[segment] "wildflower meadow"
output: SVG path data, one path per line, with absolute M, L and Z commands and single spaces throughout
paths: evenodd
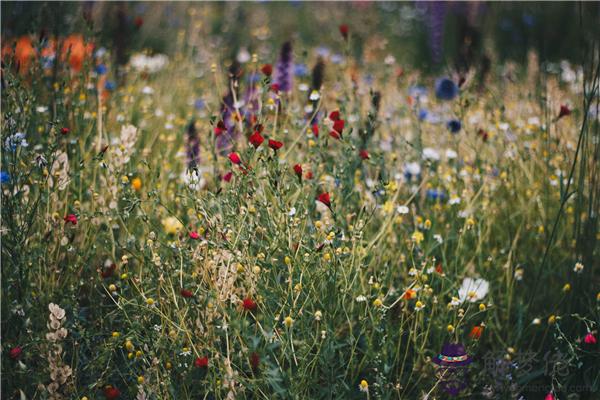
M 597 3 L 520 4 L 439 2 L 275 3 L 51 3 L 2 2 L 1 183 L 1 398 L 5 399 L 524 399 L 600 399 L 600 109 L 600 9 Z

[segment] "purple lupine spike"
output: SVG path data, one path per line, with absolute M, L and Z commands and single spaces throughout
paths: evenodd
M 294 66 L 292 60 L 293 62 L 292 46 L 290 41 L 283 43 L 281 50 L 280 57 L 276 65 L 275 70 L 274 82 L 278 87 L 280 91 L 285 92 L 289 92 L 292 90 L 293 82 L 293 70 Z
M 436 63 L 442 62 L 443 50 L 443 45 L 444 27 L 447 10 L 447 3 L 440 1 L 433 1 L 431 2 L 425 2 L 423 5 L 426 12 L 426 22 L 428 30 L 430 46 L 432 56 L 432 60 Z
M 200 161 L 200 139 L 197 131 L 195 126 L 195 122 L 193 119 L 189 124 L 187 130 L 186 152 L 187 156 L 188 168 L 192 169 L 198 166 Z

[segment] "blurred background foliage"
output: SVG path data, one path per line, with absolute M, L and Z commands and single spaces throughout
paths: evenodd
M 188 27 L 193 26 L 195 16 L 210 15 L 211 26 L 196 27 L 199 37 L 193 40 L 221 40 L 217 44 L 223 56 L 230 57 L 241 47 L 260 54 L 264 46 L 278 46 L 286 40 L 292 39 L 308 47 L 322 45 L 336 51 L 335 47 L 340 46 L 338 26 L 345 23 L 350 27 L 353 40 L 351 51 L 365 62 L 382 60 L 367 60 L 365 55 L 381 50 L 394 56 L 401 64 L 428 70 L 450 65 L 458 67 L 466 56 L 468 63 L 513 61 L 525 64 L 528 51 L 534 48 L 542 60 L 557 61 L 564 59 L 579 63 L 583 56 L 580 43 L 600 33 L 600 3 L 534 2 L 359 2 L 227 2 L 205 3 L 174 2 L 17 2 L 3 1 L 2 6 L 2 41 L 27 34 L 40 37 L 65 35 L 76 32 L 92 37 L 102 46 L 116 45 L 124 50 L 115 57 L 125 58 L 132 51 L 146 50 L 155 53 L 174 54 L 178 36 L 189 34 Z

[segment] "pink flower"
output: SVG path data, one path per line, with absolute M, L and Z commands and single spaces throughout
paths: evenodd
M 597 339 L 595 337 L 592 332 L 588 332 L 584 339 L 584 341 L 587 345 L 588 344 L 592 345 L 597 343 Z
M 78 220 L 75 214 L 68 214 L 68 215 L 64 217 L 65 224 L 71 223 L 73 225 L 77 225 Z
M 195 231 L 192 231 L 189 233 L 189 237 L 194 240 L 196 240 L 200 238 L 200 237 L 199 233 Z
M 552 392 L 550 392 L 545 396 L 544 400 L 555 400 L 555 397 Z

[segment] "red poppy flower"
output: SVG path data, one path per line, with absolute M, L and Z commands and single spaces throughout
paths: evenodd
M 559 119 L 565 116 L 569 116 L 571 113 L 572 112 L 567 105 L 562 105 L 561 104 L 559 113 L 558 118 Z
M 318 196 L 317 200 L 329 207 L 331 206 L 330 198 L 330 194 L 326 192 L 324 192 Z
M 65 224 L 71 223 L 73 225 L 77 225 L 77 218 L 75 214 L 70 214 L 64 217 Z
M 249 138 L 249 142 L 256 148 L 257 148 L 264 142 L 264 138 L 263 137 L 260 133 L 259 131 L 255 131 Z
M 108 386 L 104 388 L 103 393 L 104 395 L 107 400 L 112 400 L 116 399 L 120 396 L 121 392 L 117 388 L 110 386 Z
M 283 143 L 282 142 L 270 139 L 269 140 L 268 144 L 270 148 L 276 151 L 280 149 L 283 145 Z
M 271 90 L 276 93 L 279 91 L 279 84 L 275 83 L 274 82 L 271 86 Z
M 303 173 L 302 166 L 299 164 L 297 164 L 293 166 L 294 171 L 297 176 L 301 178 L 302 176 L 302 171 Z
M 309 180 L 313 178 L 313 174 L 312 171 L 308 171 L 305 176 L 305 178 Z
M 236 165 L 240 165 L 241 164 L 241 160 L 239 155 L 237 153 L 233 152 L 229 154 L 228 157 L 231 162 Z
M 319 127 L 317 123 L 314 123 L 311 128 L 313 133 L 316 138 L 318 138 L 319 134 Z
M 134 24 L 138 29 L 142 26 L 144 22 L 142 17 L 139 16 L 134 19 Z
M 223 121 L 218 121 L 217 125 L 214 128 L 214 133 L 217 137 L 224 133 L 227 130 Z
M 369 159 L 370 157 L 370 156 L 367 150 L 361 150 L 359 153 L 360 158 L 363 160 Z
M 187 289 L 183 289 L 183 287 L 180 292 L 181 295 L 186 298 L 190 298 L 193 297 L 193 292 Z
M 61 131 L 60 131 L 62 135 L 67 135 L 70 131 L 70 129 L 66 127 L 61 128 Z
M 475 340 L 479 340 L 484 330 L 484 327 L 480 325 L 476 325 L 478 326 L 474 326 L 469 334 L 469 337 Z
M 254 352 L 252 352 L 250 358 L 250 363 L 253 370 L 257 370 L 259 368 L 260 362 L 260 357 L 258 353 Z
M 198 232 L 196 231 L 192 231 L 190 232 L 189 233 L 189 237 L 194 240 L 196 240 L 200 238 L 200 236 Z
M 228 172 L 224 175 L 222 179 L 226 182 L 230 182 L 232 178 L 233 174 L 231 171 L 229 172 Z
M 348 25 L 344 24 L 343 24 L 339 26 L 339 30 L 344 39 L 347 39 L 348 37 L 349 29 Z
M 22 353 L 22 349 L 20 346 L 16 346 L 9 351 L 9 357 L 14 360 L 16 360 L 20 357 Z
M 437 273 L 441 275 L 443 274 L 443 270 L 442 265 L 440 262 L 439 265 L 438 263 L 435 269 Z
M 203 357 L 197 357 L 194 363 L 195 367 L 200 368 L 207 368 L 209 360 L 207 356 Z
M 257 306 L 256 302 L 254 301 L 250 298 L 246 298 L 242 301 L 242 305 L 244 309 L 248 311 L 252 311 L 256 310 Z
M 273 68 L 271 64 L 266 64 L 261 67 L 261 72 L 266 76 L 271 76 L 273 71 Z
M 340 119 L 340 112 L 336 110 L 336 111 L 331 112 L 329 116 L 329 119 L 333 121 L 336 121 Z

